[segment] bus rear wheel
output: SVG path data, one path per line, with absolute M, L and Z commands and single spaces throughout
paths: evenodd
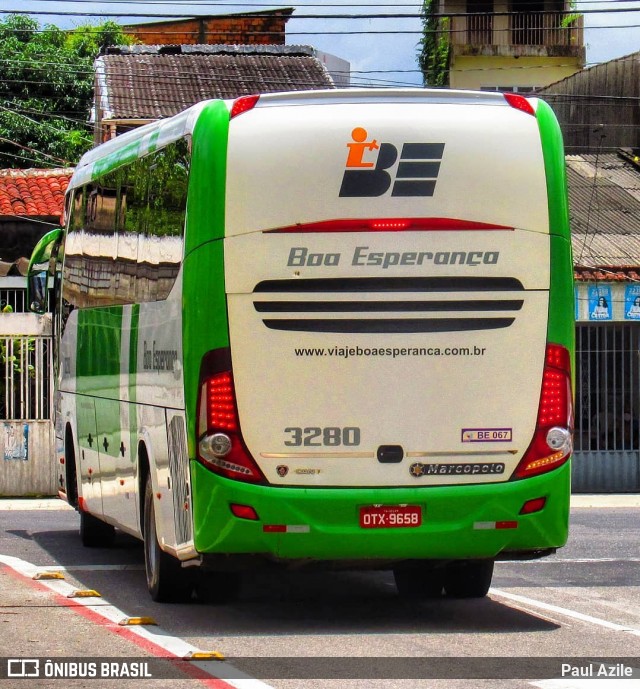
M 444 582 L 444 569 L 427 563 L 408 563 L 396 566 L 393 570 L 394 578 L 399 595 L 404 598 L 411 599 L 422 599 L 439 598 L 442 594 Z
M 444 583 L 445 592 L 449 596 L 455 598 L 481 598 L 487 595 L 491 584 L 494 566 L 494 560 L 479 560 L 477 561 L 464 561 L 451 563 L 447 566 Z
M 186 602 L 190 600 L 193 588 L 190 572 L 183 570 L 178 560 L 162 550 L 159 545 L 157 535 L 155 515 L 154 498 L 150 477 L 146 478 L 144 498 L 144 526 L 143 535 L 146 577 L 148 589 L 152 599 L 157 602 Z

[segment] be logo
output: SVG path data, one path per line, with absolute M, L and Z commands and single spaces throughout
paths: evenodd
M 391 171 L 398 159 L 398 149 L 390 143 L 378 143 L 376 139 L 370 140 L 368 132 L 363 127 L 355 127 L 352 132 L 352 141 L 347 144 L 348 152 L 345 170 L 339 194 L 340 197 L 374 197 L 383 196 L 390 188 L 392 196 L 410 197 L 421 196 L 433 196 L 445 145 L 444 143 L 404 143 L 395 174 Z

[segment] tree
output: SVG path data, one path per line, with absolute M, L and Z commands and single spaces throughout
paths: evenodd
M 420 52 L 418 56 L 419 65 L 423 74 L 423 82 L 425 86 L 436 87 L 449 86 L 449 71 L 450 41 L 449 37 L 450 19 L 446 17 L 440 17 L 436 16 L 438 5 L 437 0 L 423 0 L 422 12 L 423 20 L 423 36 L 420 42 Z
M 132 44 L 132 38 L 123 33 L 122 28 L 113 22 L 107 22 L 97 27 L 83 26 L 67 31 L 51 25 L 41 26 L 36 20 L 24 15 L 10 15 L 0 22 L 0 167 L 18 168 L 59 166 L 76 162 L 82 153 L 92 146 L 92 137 L 87 125 L 92 103 L 94 77 L 93 62 L 100 50 L 109 45 Z

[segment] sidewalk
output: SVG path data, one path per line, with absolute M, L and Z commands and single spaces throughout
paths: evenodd
M 571 496 L 571 508 L 583 508 L 587 507 L 594 508 L 613 508 L 640 507 L 640 494 L 628 493 L 630 494 L 579 494 Z M 0 511 L 13 510 L 73 510 L 66 502 L 58 498 L 0 498 Z
M 571 496 L 571 507 L 579 508 L 588 507 L 606 507 L 610 508 L 621 507 L 640 507 L 640 494 L 628 493 L 630 494 L 580 494 Z
M 45 663 L 57 663 L 66 669 L 70 663 L 86 669 L 88 662 L 94 660 L 99 671 L 102 662 L 126 663 L 133 667 L 148 667 L 143 677 L 153 677 L 144 681 L 144 689 L 166 689 L 168 684 L 174 689 L 194 689 L 203 685 L 217 689 L 234 689 L 225 682 L 208 678 L 190 664 L 177 659 L 159 660 L 162 655 L 165 659 L 171 655 L 134 636 L 128 629 L 101 619 L 98 615 L 38 582 L 24 577 L 0 563 L 0 623 L 3 630 L 3 648 L 0 660 L 0 687 L 15 689 L 64 689 L 70 681 L 45 674 Z M 98 674 L 79 685 L 99 689 L 113 689 L 117 687 L 140 688 L 140 679 L 105 679 Z

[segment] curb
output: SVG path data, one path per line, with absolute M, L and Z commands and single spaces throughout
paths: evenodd
M 28 511 L 35 510 L 73 510 L 73 508 L 60 498 L 0 498 L 0 511 L 14 511 L 24 510 Z
M 634 493 L 628 494 L 583 494 L 571 496 L 571 507 L 579 508 L 590 507 L 598 508 L 599 507 L 640 507 L 640 494 Z

